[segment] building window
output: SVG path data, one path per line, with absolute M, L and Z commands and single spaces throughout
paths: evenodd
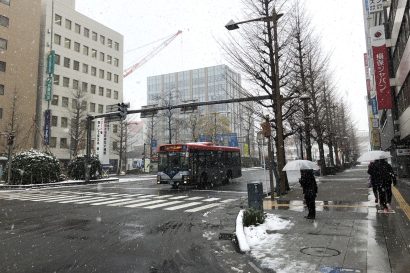
M 107 56 L 107 62 L 108 64 L 112 64 L 112 56 L 108 55 Z
M 6 70 L 6 62 L 0 61 L 0 70 L 1 72 L 5 72 Z
M 87 111 L 87 101 L 83 100 L 81 103 L 81 108 L 83 111 Z
M 61 45 L 61 36 L 57 34 L 54 34 L 54 43 L 58 45 Z
M 54 75 L 54 83 L 53 81 L 54 85 L 59 85 L 60 80 L 60 76 L 55 74 Z
M 92 66 L 91 69 L 91 74 L 92 76 L 96 76 L 96 74 L 97 68 Z
M 91 84 L 90 89 L 91 94 L 95 94 L 96 92 L 96 85 L 92 85 Z
M 60 25 L 61 27 L 62 21 L 62 16 L 61 16 L 57 14 L 55 14 L 54 20 L 55 24 Z
M 60 141 L 60 148 L 66 149 L 67 148 L 68 148 L 67 138 L 61 138 Z
M 57 107 L 58 103 L 59 97 L 58 95 L 53 95 L 51 103 L 52 105 L 56 105 Z
M 114 45 L 115 50 L 118 51 L 119 51 L 119 43 L 117 42 L 115 42 Z
M 50 144 L 48 145 L 52 148 L 56 148 L 56 146 L 57 138 L 55 137 L 51 137 L 50 140 Z
M 89 38 L 89 34 L 90 30 L 87 28 L 83 28 L 83 33 L 85 37 Z
M 98 113 L 103 113 L 104 106 L 100 104 L 98 104 Z
M 0 84 L 0 95 L 4 95 L 4 88 L 5 90 L 4 86 L 5 85 Z
M 100 69 L 99 69 L 99 77 L 100 79 L 104 79 L 104 73 L 105 75 L 104 70 Z
M 63 87 L 69 87 L 69 78 L 67 77 L 63 77 Z
M 88 65 L 83 63 L 82 68 L 82 72 L 88 74 Z
M 80 25 L 76 23 L 75 26 L 75 32 L 79 34 L 81 33 L 81 26 Z
M 70 59 L 66 57 L 64 57 L 64 67 L 69 68 L 70 68 Z
M 119 125 L 115 124 L 113 126 L 113 133 L 117 133 L 118 131 L 118 126 Z
M 119 76 L 116 74 L 114 74 L 114 82 L 117 83 L 119 82 Z
M 113 150 L 116 151 L 118 150 L 118 142 L 117 141 L 113 141 L 112 146 L 113 144 Z
M 112 80 L 112 73 L 111 72 L 107 72 L 107 80 L 110 81 Z
M 65 38 L 65 43 L 64 44 L 65 48 L 66 48 L 70 49 L 71 47 L 71 40 L 67 38 Z
M 65 21 L 65 27 L 70 30 L 71 30 L 71 26 L 72 24 L 71 20 L 67 19 Z
M 99 35 L 95 32 L 92 32 L 92 40 L 97 41 L 97 37 Z
M 55 55 L 55 63 L 56 65 L 60 65 L 60 55 L 56 54 Z
M 76 52 L 80 52 L 80 43 L 76 42 L 74 42 L 74 49 Z
M 104 88 L 103 87 L 99 87 L 99 94 L 98 92 L 99 96 L 104 96 Z
M 88 92 L 88 83 L 86 82 L 82 82 L 82 91 L 84 92 Z
M 94 103 L 90 103 L 90 112 L 95 112 L 95 110 L 96 104 Z
M 119 95 L 118 91 L 114 91 L 114 99 L 118 99 L 118 95 Z
M 92 50 L 91 57 L 96 59 L 97 57 L 97 50 L 93 49 Z
M 117 68 L 119 65 L 119 60 L 120 59 L 116 58 L 114 60 L 114 64 Z
M 74 61 L 73 64 L 73 69 L 77 71 L 79 71 L 79 64 L 81 64 L 77 61 Z
M 0 25 L 5 27 L 9 27 L 9 18 L 2 15 L 0 15 Z
M 79 81 L 74 79 L 73 82 L 73 88 L 74 90 L 78 90 L 79 88 Z
M 101 35 L 100 36 L 100 40 L 101 44 L 105 45 L 105 36 Z
M 5 50 L 7 50 L 7 40 L 2 38 L 0 38 L 0 49 Z
M 83 45 L 83 54 L 87 56 L 88 56 L 89 52 L 89 48 L 88 47 Z
M 3 108 L 0 108 L 0 119 L 2 119 L 3 115 Z
M 51 126 L 56 127 L 58 126 L 58 117 L 56 116 L 52 116 L 51 121 Z
M 61 127 L 63 128 L 67 128 L 68 126 L 68 118 L 66 117 L 61 117 Z
M 111 48 L 112 48 L 113 43 L 111 39 L 108 39 L 108 47 Z
M 67 97 L 62 97 L 62 107 L 67 108 L 68 108 L 69 102 L 69 98 Z
M 111 96 L 112 90 L 110 89 L 106 89 L 106 97 L 111 98 Z
M 72 109 L 77 109 L 78 105 L 78 103 L 77 99 L 74 99 L 73 97 L 72 102 Z
M 100 61 L 103 61 L 104 63 L 105 59 L 105 54 L 102 52 L 100 52 Z

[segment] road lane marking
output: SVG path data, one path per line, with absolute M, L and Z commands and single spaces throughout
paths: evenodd
M 220 198 L 210 198 L 206 199 L 200 201 L 210 202 L 220 200 Z
M 133 200 L 134 199 L 126 198 L 122 199 L 118 200 L 119 199 L 107 201 L 95 203 L 94 203 L 89 204 L 95 206 L 102 205 L 106 205 L 115 203 L 119 203 L 121 202 Z
M 187 197 L 188 196 L 178 196 L 169 198 L 167 199 L 174 200 L 183 199 Z
M 120 203 L 110 204 L 107 206 L 119 206 L 117 207 L 129 204 L 140 203 L 138 202 L 143 202 L 151 200 L 152 199 L 136 199 L 138 200 L 126 201 Z
M 157 199 L 166 198 L 174 196 L 175 195 L 159 195 L 161 196 L 154 197 L 152 198 Z
M 191 209 L 187 210 L 184 211 L 186 212 L 195 212 L 211 208 L 216 207 L 222 205 L 219 203 L 212 203 L 214 204 L 210 204 L 206 205 Z
M 101 197 L 97 198 L 99 199 L 95 198 L 96 199 L 91 199 L 84 201 L 78 201 L 80 202 L 74 201 L 66 201 L 66 203 L 71 203 L 82 204 L 86 204 L 95 202 L 101 200 L 101 201 L 104 200 L 108 200 L 106 201 L 111 200 L 116 198 L 111 198 Z
M 198 205 L 203 203 L 200 202 L 190 202 L 192 203 L 188 203 L 177 206 L 172 207 L 168 208 L 163 209 L 165 210 L 169 210 L 171 211 L 180 209 L 188 207 Z
M 81 197 L 72 197 L 67 200 L 63 199 L 65 200 L 56 200 L 57 203 L 63 204 L 77 202 L 89 200 L 94 200 L 98 201 L 97 197 L 83 196 Z
M 170 201 L 172 202 L 163 203 L 150 206 L 146 207 L 143 208 L 147 209 L 151 209 L 158 208 L 166 206 L 168 206 L 176 204 L 183 203 L 183 201 Z
M 125 206 L 125 207 L 130 208 L 140 207 L 148 205 L 155 204 L 159 203 L 166 202 L 166 200 L 153 200 L 155 201 L 151 201 L 140 203 L 134 204 Z
M 193 197 L 185 199 L 186 200 L 192 201 L 202 199 L 205 197 Z
M 227 200 L 222 200 L 221 203 L 228 203 L 238 200 L 236 199 L 225 199 Z

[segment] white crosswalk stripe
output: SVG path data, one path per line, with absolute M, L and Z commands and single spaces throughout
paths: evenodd
M 180 210 L 184 212 L 190 213 L 203 211 L 218 207 L 221 207 L 228 203 L 238 200 L 233 198 L 225 199 L 218 197 L 195 196 L 171 194 L 160 195 L 156 194 L 132 193 L 104 192 L 95 192 L 89 191 L 85 192 L 75 191 L 60 191 L 56 190 L 48 191 L 42 191 L 34 190 L 32 191 L 13 191 L 0 193 L 0 200 L 15 200 L 50 203 L 69 204 L 96 206 L 114 207 L 122 207 L 134 209 L 160 209 L 168 211 L 176 211 Z

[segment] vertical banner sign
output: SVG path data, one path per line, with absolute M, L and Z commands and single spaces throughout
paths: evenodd
M 379 115 L 378 114 L 377 100 L 376 97 L 371 98 L 370 100 L 372 111 L 373 116 Z
M 107 121 L 103 118 L 97 120 L 96 141 L 96 152 L 102 164 L 109 164 L 109 133 L 109 122 Z
M 375 80 L 375 84 L 377 96 L 378 106 L 379 109 L 391 109 L 392 107 L 391 89 L 390 86 L 388 64 L 388 55 L 387 48 L 385 42 L 385 37 L 384 26 L 382 25 L 380 26 L 375 26 L 370 29 L 372 52 L 373 50 L 373 57 Z
M 53 49 L 49 54 L 47 60 L 47 74 L 51 75 L 54 74 L 55 60 L 55 52 Z
M 45 145 L 49 145 L 50 144 L 51 126 L 51 110 L 47 109 L 49 110 L 45 110 L 44 115 L 45 120 L 44 125 L 44 143 Z
M 367 0 L 368 4 L 368 10 L 371 14 L 372 13 L 383 11 L 383 1 L 385 0 Z
M 370 105 L 371 93 L 370 76 L 369 67 L 368 54 L 366 53 L 364 53 L 364 62 L 365 70 L 366 80 L 366 84 L 367 94 L 368 102 Z
M 52 88 L 52 80 L 53 80 L 52 76 L 48 76 L 47 80 L 46 81 L 46 88 L 45 99 L 46 101 L 50 101 L 51 100 Z

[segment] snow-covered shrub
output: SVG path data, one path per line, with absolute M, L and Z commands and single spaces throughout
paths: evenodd
M 17 154 L 12 158 L 11 167 L 11 175 L 10 184 L 36 184 L 58 182 L 60 177 L 61 171 L 59 161 L 51 154 L 45 153 L 35 150 L 29 150 Z M 7 172 L 5 172 L 5 181 L 7 181 Z
M 255 226 L 260 224 L 264 223 L 266 216 L 263 211 L 254 209 L 255 208 L 249 208 L 245 210 L 243 216 L 243 225 L 246 227 L 253 225 Z
M 80 155 L 69 162 L 68 167 L 68 176 L 72 179 L 81 180 L 85 179 L 85 160 L 86 156 L 84 155 Z M 93 155 L 90 158 L 90 179 L 97 179 L 101 177 L 102 172 L 102 168 L 101 163 L 97 157 Z

